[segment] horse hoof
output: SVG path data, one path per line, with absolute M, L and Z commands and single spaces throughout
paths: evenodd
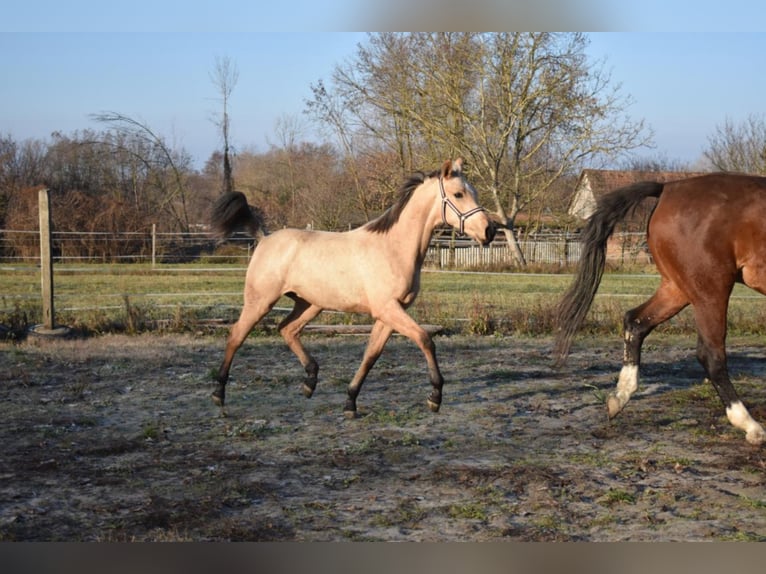
M 610 395 L 607 400 L 606 404 L 607 408 L 608 417 L 610 420 L 616 417 L 622 411 L 623 407 L 620 403 L 619 399 L 614 395 Z
M 314 388 L 313 388 L 308 385 L 304 383 L 302 386 L 302 391 L 303 395 L 307 398 L 311 398 L 313 394 L 314 390 Z
M 440 408 L 440 404 L 428 399 L 427 403 L 430 410 L 435 413 L 438 412 Z
M 222 407 L 224 406 L 224 398 L 218 395 L 214 392 L 210 395 L 213 401 L 217 406 Z
M 358 418 L 358 415 L 356 411 L 344 410 L 344 415 L 346 419 L 352 420 Z
M 746 441 L 750 444 L 755 446 L 759 446 L 766 442 L 766 433 L 763 428 L 760 426 L 747 432 L 746 437 Z

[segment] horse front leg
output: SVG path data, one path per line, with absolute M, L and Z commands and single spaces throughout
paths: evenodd
M 378 320 L 374 323 L 362 361 L 352 381 L 349 385 L 347 391 L 348 398 L 344 407 L 344 415 L 348 418 L 355 418 L 357 415 L 357 407 L 356 400 L 362 385 L 367 375 L 379 357 L 392 332 L 391 328 L 383 322 Z
M 392 329 L 412 340 L 420 349 L 426 359 L 432 390 L 427 400 L 428 407 L 433 412 L 438 412 L 442 401 L 443 378 L 439 368 L 435 350 L 435 345 L 430 335 L 408 315 L 402 306 L 397 302 L 387 306 L 381 317 Z
M 422 331 L 427 336 L 424 340 L 424 345 L 421 349 L 425 354 L 429 370 L 429 376 L 432 387 L 432 391 L 427 400 L 428 407 L 433 412 L 438 412 L 442 401 L 442 390 L 444 381 L 437 363 L 435 351 L 435 345 L 428 332 Z

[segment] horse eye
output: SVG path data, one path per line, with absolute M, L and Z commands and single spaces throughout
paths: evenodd
M 463 193 L 462 192 L 458 192 L 454 194 L 454 197 L 457 199 L 461 199 L 463 197 Z

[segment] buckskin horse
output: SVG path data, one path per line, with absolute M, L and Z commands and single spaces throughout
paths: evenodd
M 407 314 L 406 309 L 413 303 L 420 289 L 420 272 L 433 231 L 441 223 L 447 224 L 485 245 L 492 241 L 496 230 L 486 211 L 477 204 L 477 193 L 463 176 L 462 159 L 444 162 L 440 169 L 429 174 L 417 173 L 404 183 L 397 201 L 379 217 L 358 228 L 343 232 L 332 232 L 286 229 L 266 234 L 258 211 L 251 208 L 242 192 L 224 193 L 214 205 L 211 221 L 214 230 L 224 237 L 243 226 L 260 239 L 248 265 L 244 290 L 244 303 L 239 319 L 230 329 L 223 360 L 216 376 L 217 386 L 212 395 L 214 402 L 223 407 L 232 359 L 249 333 L 283 295 L 294 301 L 294 307 L 278 328 L 287 345 L 298 358 L 308 375 L 302 387 L 305 397 L 311 397 L 317 384 L 318 363 L 304 347 L 299 336 L 304 327 L 324 309 L 369 314 L 375 320 L 362 362 L 348 387 L 344 413 L 349 418 L 356 417 L 358 392 L 394 330 L 415 342 L 425 356 L 432 388 L 427 403 L 432 412 L 438 412 L 442 399 L 443 378 L 439 368 L 431 336 Z
M 660 285 L 650 299 L 624 314 L 624 358 L 616 388 L 608 397 L 607 409 L 610 420 L 620 413 L 638 387 L 641 350 L 645 337 L 656 327 L 677 314 L 688 305 L 692 305 L 698 334 L 697 357 L 725 407 L 728 420 L 735 427 L 745 432 L 748 443 L 760 446 L 766 439 L 764 428 L 754 420 L 738 396 L 730 380 L 725 347 L 728 303 L 735 282 L 740 282 L 761 293 L 766 293 L 766 178 L 746 175 L 715 173 L 666 183 L 642 182 L 612 192 L 602 197 L 583 231 L 583 254 L 573 282 L 559 303 L 555 353 L 560 364 L 570 352 L 572 337 L 583 321 L 592 303 L 604 271 L 606 244 L 617 223 L 624 219 L 644 198 L 659 198 L 648 223 L 647 242 L 660 276 Z

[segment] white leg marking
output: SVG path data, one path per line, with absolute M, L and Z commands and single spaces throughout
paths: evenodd
M 619 377 L 615 392 L 611 393 L 607 401 L 607 406 L 609 417 L 612 418 L 621 412 L 633 393 L 638 389 L 639 379 L 639 369 L 637 365 L 623 365 Z
M 639 370 L 637 365 L 624 365 L 621 370 L 616 388 L 617 395 L 624 398 L 626 403 L 629 400 L 631 395 L 638 389 L 639 379 Z
M 726 408 L 726 413 L 729 420 L 733 426 L 746 432 L 746 439 L 750 444 L 759 445 L 766 441 L 766 432 L 761 425 L 754 420 L 749 413 L 744 405 L 739 400 Z

